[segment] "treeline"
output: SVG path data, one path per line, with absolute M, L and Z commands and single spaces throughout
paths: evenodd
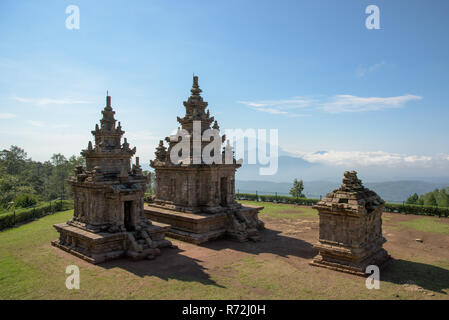
M 70 188 L 66 180 L 73 172 L 76 166 L 80 165 L 84 165 L 84 159 L 80 155 L 79 157 L 73 156 L 67 159 L 63 154 L 53 154 L 50 160 L 44 162 L 34 161 L 28 157 L 26 152 L 18 146 L 11 146 L 9 150 L 4 150 L 0 151 L 0 210 L 5 210 L 12 206 L 16 207 L 27 207 L 42 201 L 47 201 L 57 199 L 69 199 L 72 197 Z
M 68 159 L 62 154 L 53 154 L 50 160 L 44 162 L 34 161 L 28 157 L 24 149 L 17 146 L 11 146 L 9 150 L 4 150 L 0 151 L 0 212 L 13 208 L 24 208 L 29 207 L 41 202 L 59 199 L 65 200 L 72 199 L 72 194 L 71 189 L 66 180 L 74 174 L 75 167 L 80 165 L 85 166 L 85 159 L 81 156 L 72 156 Z M 154 193 L 155 184 L 152 178 L 147 187 L 147 192 Z M 144 176 L 148 174 L 148 171 L 143 171 Z
M 449 187 L 442 189 L 436 189 L 433 191 L 420 196 L 416 193 L 412 195 L 407 199 L 406 204 L 423 205 L 428 206 L 449 207 Z

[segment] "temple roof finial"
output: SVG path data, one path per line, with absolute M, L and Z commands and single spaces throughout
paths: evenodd
M 198 76 L 193 75 L 193 83 L 191 91 L 192 95 L 197 96 L 199 96 L 200 95 L 202 91 L 199 87 L 198 80 Z
M 106 102 L 106 106 L 107 108 L 111 108 L 111 98 L 108 93 L 108 92 L 107 90 Z

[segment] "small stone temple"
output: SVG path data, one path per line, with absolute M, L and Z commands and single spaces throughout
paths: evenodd
M 148 181 L 147 177 L 143 175 L 138 156 L 131 168 L 131 159 L 136 152 L 136 148 L 131 149 L 126 139 L 121 144 L 121 139 L 124 133 L 120 124 L 116 125 L 115 114 L 111 106 L 111 97 L 107 95 L 106 106 L 102 112 L 101 126 L 97 125 L 92 133 L 95 138 L 95 146 L 90 141 L 87 148 L 81 152 L 86 162 L 86 167 L 79 166 L 75 170 L 75 174 L 68 181 L 72 188 L 74 199 L 74 217 L 66 223 L 53 225 L 60 234 L 59 239 L 52 241 L 53 245 L 95 264 L 123 256 L 128 256 L 134 259 L 150 259 L 160 254 L 160 248 L 170 246 L 170 242 L 165 239 L 165 234 L 168 230 L 169 226 L 149 221 L 144 213 L 144 195 Z
M 382 235 L 382 214 L 385 202 L 374 192 L 364 187 L 354 171 L 348 172 L 344 173 L 343 183 L 340 188 L 330 193 L 314 207 L 319 212 L 319 242 L 314 247 L 319 250 L 319 255 L 313 260 L 312 265 L 365 276 L 367 266 L 375 265 L 381 268 L 391 259 L 386 250 L 382 247 L 386 240 Z
M 195 143 L 201 147 L 201 155 L 208 142 L 196 137 L 193 133 L 194 123 L 200 124 L 201 134 L 206 130 L 212 128 L 219 132 L 219 125 L 206 109 L 208 105 L 200 95 L 202 91 L 198 84 L 198 77 L 194 75 L 191 96 L 184 102 L 185 116 L 176 118 L 185 131 L 190 142 L 190 160 L 176 163 L 171 157 L 171 151 L 178 141 L 169 137 L 165 138 L 169 148 L 166 148 L 162 139 L 156 150 L 156 159 L 150 162 L 151 167 L 155 169 L 156 183 L 156 193 L 154 199 L 145 206 L 145 212 L 150 219 L 171 225 L 170 236 L 186 241 L 198 244 L 224 236 L 229 236 L 240 241 L 253 240 L 259 240 L 259 230 L 263 229 L 263 223 L 258 218 L 258 212 L 264 207 L 248 206 L 243 206 L 235 201 L 235 172 L 241 165 L 236 161 L 229 142 L 223 150 L 218 150 L 221 154 L 221 161 L 208 164 L 201 159 L 194 161 L 195 156 L 192 148 Z M 220 137 L 219 147 L 223 144 L 226 139 L 224 135 Z M 230 155 L 231 159 L 224 159 Z

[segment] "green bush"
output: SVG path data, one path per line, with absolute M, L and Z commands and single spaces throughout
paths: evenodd
M 445 217 L 449 217 L 449 207 L 441 207 L 424 205 L 402 204 L 391 204 L 387 203 L 385 206 L 385 212 L 389 212 L 420 215 L 434 216 Z
M 18 209 L 12 212 L 4 213 L 0 215 L 0 230 L 11 227 L 16 223 L 21 223 L 37 218 L 56 212 L 61 211 L 68 210 L 73 208 L 73 200 L 65 200 L 61 201 L 56 201 L 44 203 L 35 206 L 30 208 L 22 209 Z
M 14 199 L 14 206 L 17 208 L 27 208 L 33 206 L 38 202 L 36 197 L 34 195 L 26 193 L 22 193 L 24 194 L 21 194 Z
M 271 195 L 260 195 L 244 193 L 236 194 L 236 198 L 240 200 L 259 201 L 266 202 L 270 202 L 285 203 L 290 204 L 305 205 L 310 206 L 315 204 L 320 201 L 319 199 L 299 198 L 289 196 Z
M 399 213 L 421 215 L 435 216 L 444 217 L 449 217 L 449 207 L 442 207 L 421 205 L 403 204 L 395 204 L 385 203 L 385 212 Z M 292 204 L 304 205 L 311 206 L 315 204 L 321 200 L 317 199 L 298 198 L 287 196 L 265 195 L 260 195 L 244 193 L 236 194 L 236 198 L 240 200 L 258 201 L 265 202 L 274 202 Z

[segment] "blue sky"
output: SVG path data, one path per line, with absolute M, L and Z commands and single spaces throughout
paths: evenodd
M 0 149 L 14 144 L 23 147 L 34 160 L 47 160 L 55 151 L 70 156 L 85 148 L 104 105 L 105 93 L 109 90 L 116 113 L 131 144 L 137 146 L 138 153 L 146 163 L 152 158 L 156 142 L 177 127 L 176 116 L 184 114 L 182 103 L 188 96 L 193 72 L 198 75 L 204 98 L 222 128 L 279 128 L 280 147 L 293 154 L 300 155 L 309 160 L 336 164 L 352 162 L 356 164 L 432 167 L 435 175 L 449 168 L 448 132 L 449 106 L 449 44 L 447 40 L 449 5 L 448 1 L 297 1 L 233 1 L 17 1 L 1 0 L 0 8 Z M 375 3 L 380 9 L 380 30 L 367 30 L 365 7 Z M 80 10 L 80 30 L 68 30 L 65 25 L 67 5 L 77 5 Z M 313 152 L 328 151 L 317 155 Z

